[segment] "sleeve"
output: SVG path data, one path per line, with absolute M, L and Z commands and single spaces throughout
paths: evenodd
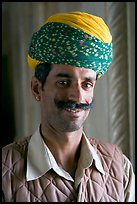
M 135 202 L 135 175 L 133 169 L 133 167 L 129 159 L 124 155 L 123 154 L 124 162 L 124 188 L 125 202 Z

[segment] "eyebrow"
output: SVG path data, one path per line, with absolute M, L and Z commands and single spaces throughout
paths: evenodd
M 96 78 L 94 77 L 85 77 L 85 80 L 88 81 L 96 81 Z
M 59 73 L 55 76 L 58 77 L 60 77 L 73 78 L 73 76 L 67 73 Z M 84 80 L 89 81 L 96 81 L 96 78 L 92 77 L 84 77 Z
M 58 77 L 62 77 L 71 78 L 73 77 L 69 74 L 65 73 L 59 73 L 55 76 Z

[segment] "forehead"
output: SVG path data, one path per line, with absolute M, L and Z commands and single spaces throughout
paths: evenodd
M 88 77 L 95 79 L 96 79 L 96 72 L 90 69 L 77 67 L 72 66 L 68 65 L 57 64 L 53 64 L 52 67 L 50 74 L 50 75 L 55 77 L 58 76 L 60 75 L 58 74 L 65 74 L 69 75 L 73 77 L 81 78 Z

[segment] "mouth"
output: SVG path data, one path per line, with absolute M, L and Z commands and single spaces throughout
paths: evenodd
M 84 111 L 81 109 L 77 109 L 65 108 L 64 110 L 71 116 L 80 117 L 82 112 Z
M 83 111 L 81 109 L 77 109 L 65 108 L 66 111 L 75 113 Z

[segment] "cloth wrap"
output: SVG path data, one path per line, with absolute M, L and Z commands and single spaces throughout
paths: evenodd
M 78 67 L 82 67 L 94 70 L 97 74 L 98 78 L 105 74 L 108 69 L 110 64 L 112 60 L 112 37 L 108 27 L 105 23 L 103 19 L 97 16 L 82 12 L 71 12 L 69 13 L 59 13 L 49 17 L 43 26 L 36 32 L 32 36 L 28 51 L 28 64 L 30 68 L 35 69 L 38 64 L 46 62 L 53 64 L 64 64 Z

